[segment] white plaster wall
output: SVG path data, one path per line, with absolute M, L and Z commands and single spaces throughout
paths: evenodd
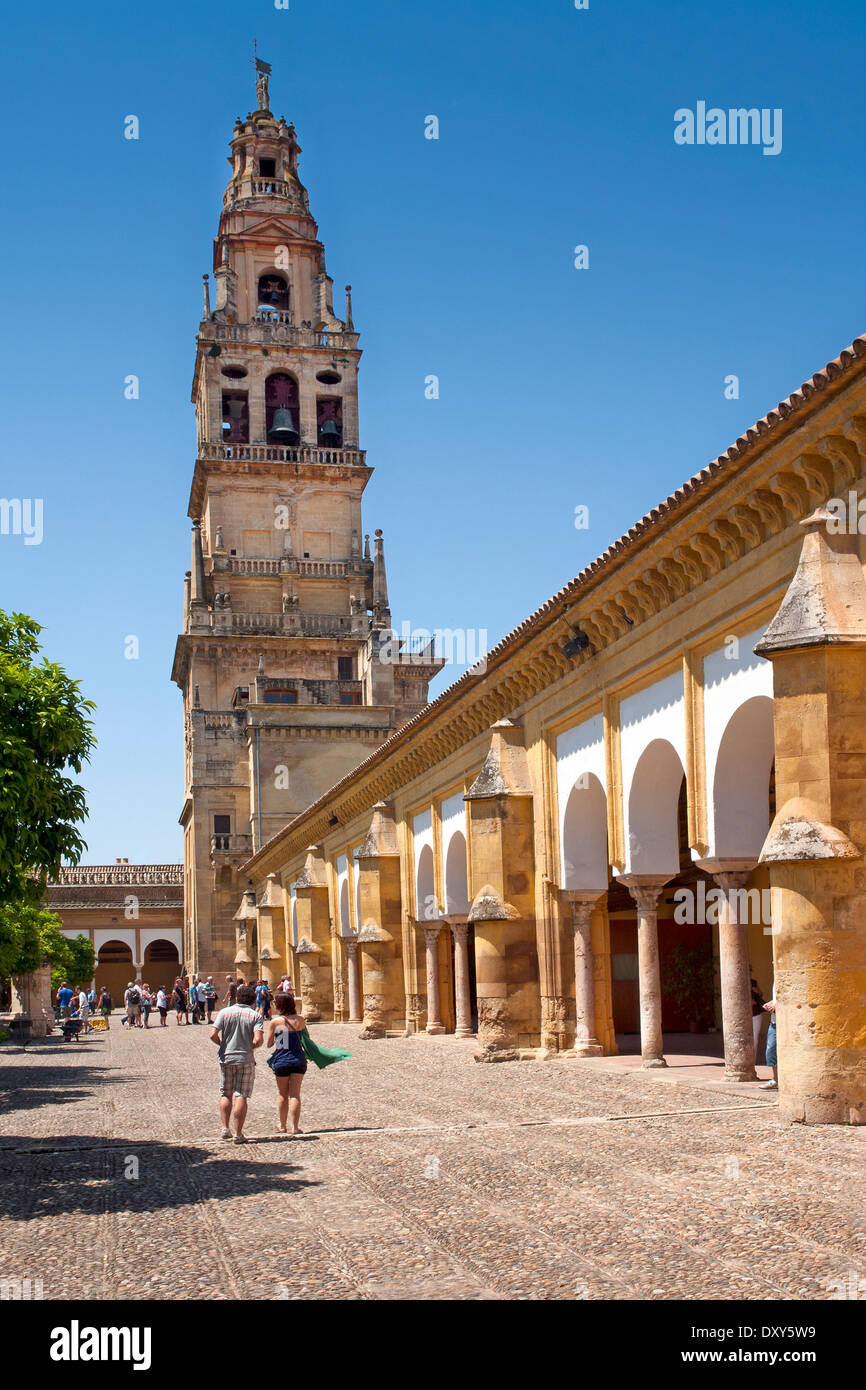
M 738 655 L 730 656 L 730 646 L 723 645 L 706 656 L 703 663 L 705 770 L 707 797 L 708 837 L 711 857 L 715 854 L 716 831 L 713 791 L 719 750 L 726 727 L 734 713 L 748 700 L 758 696 L 773 697 L 772 664 L 765 658 L 755 655 L 753 648 L 763 635 L 764 629 L 760 628 L 738 638 Z

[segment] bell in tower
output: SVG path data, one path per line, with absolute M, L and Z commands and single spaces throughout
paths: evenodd
M 336 399 L 320 398 L 317 402 L 317 443 L 321 447 L 341 448 L 343 435 L 341 402 Z
M 295 445 L 299 439 L 299 402 L 298 385 L 294 378 L 286 373 L 276 373 L 267 378 L 265 391 L 267 440 L 271 443 L 286 445 Z

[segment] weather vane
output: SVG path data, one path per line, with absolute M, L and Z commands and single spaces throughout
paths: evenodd
M 271 65 L 263 60 L 259 59 L 257 55 L 257 42 L 254 38 L 254 64 L 256 75 L 256 91 L 259 110 L 269 111 L 268 79 L 271 72 Z

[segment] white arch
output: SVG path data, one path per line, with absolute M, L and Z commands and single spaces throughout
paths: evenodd
M 340 934 L 344 936 L 351 933 L 349 869 L 349 862 L 347 854 L 338 857 L 336 862 L 339 914 Z
M 704 742 L 705 748 L 705 783 L 707 790 L 708 839 L 711 857 L 717 857 L 723 852 L 716 843 L 714 786 L 722 741 L 735 713 L 749 701 L 761 697 L 773 701 L 772 665 L 767 659 L 755 655 L 753 648 L 763 634 L 763 629 L 758 629 L 740 637 L 733 637 L 703 659 Z
M 424 843 L 416 860 L 415 903 L 417 920 L 438 918 L 440 914 L 435 896 L 433 847 L 430 843 Z
M 158 940 L 166 940 L 177 948 L 179 961 L 183 959 L 183 933 L 182 928 L 149 928 L 140 930 L 140 942 L 143 961 L 145 951 L 149 945 Z
M 678 805 L 680 789 L 684 774 L 681 760 L 675 747 L 665 739 L 652 739 L 642 753 L 631 776 L 629 797 L 625 807 L 627 851 L 626 856 L 626 873 L 651 874 L 675 876 L 679 873 Z
M 460 834 L 465 842 L 467 831 L 467 820 L 466 803 L 462 792 L 458 792 L 442 801 L 440 808 L 441 836 L 441 848 L 444 862 L 446 861 L 451 840 L 455 834 Z
M 134 961 L 136 957 L 136 929 L 113 929 L 94 929 L 93 934 L 93 940 L 94 952 L 98 958 L 100 947 L 110 941 L 117 940 L 130 947 Z
M 559 735 L 556 740 L 558 814 L 560 862 L 563 867 L 571 853 L 565 848 L 564 833 L 566 810 L 572 789 L 579 780 L 594 777 L 599 783 L 604 794 L 607 790 L 603 724 L 602 714 L 598 714 Z
M 609 867 L 607 841 L 607 808 L 605 790 L 600 780 L 595 774 L 583 772 L 576 777 L 564 809 L 562 826 L 561 885 L 565 890 L 602 892 L 608 887 Z
M 774 754 L 772 699 L 759 695 L 748 700 L 735 711 L 728 722 L 720 741 L 708 803 L 708 814 L 712 820 L 711 858 L 757 860 L 769 827 L 769 780 Z
M 444 868 L 445 888 L 445 906 L 446 914 L 464 915 L 468 914 L 469 908 L 467 862 L 467 841 L 461 830 L 455 829 L 449 838 Z

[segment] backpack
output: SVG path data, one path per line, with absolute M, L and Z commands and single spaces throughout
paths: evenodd
M 133 989 L 128 992 L 128 1004 L 133 1005 L 141 1004 L 141 996 L 138 989 Z

